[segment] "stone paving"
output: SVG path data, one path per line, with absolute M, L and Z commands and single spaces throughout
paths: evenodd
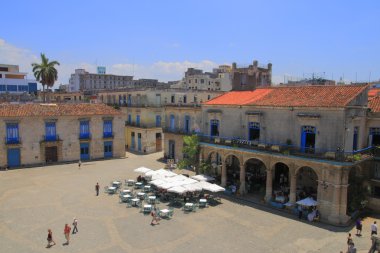
M 127 153 L 127 158 L 83 163 L 80 170 L 77 164 L 67 164 L 0 172 L 0 252 L 13 253 L 25 252 L 29 253 L 40 252 L 62 252 L 105 253 L 134 252 L 138 253 L 153 252 L 178 253 L 201 252 L 219 253 L 230 252 L 338 252 L 346 250 L 346 235 L 353 228 L 338 228 L 326 225 L 301 222 L 294 218 L 261 206 L 252 206 L 222 198 L 222 204 L 187 214 L 176 208 L 172 220 L 162 220 L 160 225 L 150 226 L 151 216 L 140 213 L 138 208 L 127 208 L 125 204 L 120 204 L 117 195 L 108 195 L 103 193 L 103 187 L 115 180 L 134 178 L 138 175 L 132 171 L 139 165 L 157 169 L 164 165 L 156 160 L 163 155 L 161 153 L 142 156 Z M 363 237 L 354 239 L 359 252 L 368 252 L 370 242 L 369 229 L 372 218 L 364 220 Z M 79 233 L 71 236 L 70 246 L 63 246 L 64 239 L 63 230 L 65 222 L 71 224 L 74 217 L 78 219 Z M 45 248 L 48 227 L 52 229 L 53 237 L 57 244 L 49 249 Z M 100 196 L 96 197 L 94 187 L 97 181 L 101 187 Z M 162 202 L 159 207 L 165 207 Z

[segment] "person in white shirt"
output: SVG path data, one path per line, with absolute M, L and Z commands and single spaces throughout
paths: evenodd
M 377 225 L 375 220 L 374 222 L 371 226 L 371 236 L 375 234 L 376 236 L 377 234 Z

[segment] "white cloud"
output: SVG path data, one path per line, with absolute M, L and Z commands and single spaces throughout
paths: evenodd
M 191 67 L 201 69 L 205 71 L 210 71 L 219 65 L 219 64 L 209 60 L 203 60 L 198 62 L 184 61 L 166 62 L 168 61 L 160 61 L 150 64 L 135 64 L 128 62 L 113 64 L 109 66 L 106 65 L 107 69 L 107 73 L 119 75 L 133 75 L 136 79 L 141 78 L 146 78 L 157 79 L 160 81 L 178 80 L 182 78 L 186 70 Z M 3 39 L 0 38 L 0 63 L 19 65 L 22 72 L 28 72 L 28 78 L 33 78 L 31 63 L 40 61 L 40 56 L 37 54 L 27 49 L 21 48 L 8 43 Z M 82 68 L 92 73 L 96 73 L 96 65 L 84 62 L 74 63 L 67 63 L 63 62 L 58 59 L 53 59 L 59 61 L 61 65 L 57 67 L 58 71 L 58 80 L 55 85 L 56 88 L 60 83 L 65 84 L 69 82 L 70 75 L 74 73 L 75 69 Z

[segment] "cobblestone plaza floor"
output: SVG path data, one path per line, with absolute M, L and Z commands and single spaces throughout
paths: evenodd
M 160 225 L 150 226 L 151 216 L 140 213 L 138 208 L 127 208 L 125 204 L 120 204 L 117 195 L 108 195 L 103 193 L 103 187 L 115 180 L 134 178 L 138 175 L 132 170 L 140 166 L 158 169 L 164 165 L 156 160 L 163 154 L 156 154 L 141 156 L 127 153 L 127 158 L 83 163 L 80 170 L 77 164 L 67 164 L 7 171 L 0 171 L 0 252 L 9 253 L 58 252 L 109 253 L 130 252 L 142 253 L 149 252 L 181 253 L 198 252 L 222 253 L 233 252 L 335 252 L 346 251 L 346 235 L 352 228 L 339 228 L 322 224 L 312 224 L 295 219 L 283 213 L 261 206 L 249 205 L 223 198 L 221 204 L 186 214 L 180 209 L 174 209 L 174 217 L 170 220 L 162 220 Z M 363 237 L 359 238 L 353 236 L 359 252 L 368 252 L 370 241 L 369 231 L 372 218 L 364 220 Z M 61 245 L 65 241 L 63 233 L 64 223 L 71 223 L 75 216 L 79 221 L 79 233 L 72 235 L 69 247 Z M 48 227 L 52 229 L 53 237 L 57 244 L 49 249 L 45 248 Z M 94 187 L 97 181 L 101 187 L 100 196 L 96 198 Z M 163 208 L 164 202 L 158 205 Z

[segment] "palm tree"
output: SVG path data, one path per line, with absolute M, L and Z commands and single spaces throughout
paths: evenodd
M 36 63 L 32 63 L 33 71 L 35 77 L 37 81 L 41 83 L 43 87 L 43 101 L 44 103 L 46 99 L 45 92 L 45 85 L 48 87 L 52 87 L 57 79 L 58 77 L 58 72 L 56 68 L 55 69 L 55 65 L 60 65 L 60 63 L 56 61 L 53 61 L 49 62 L 49 59 L 44 55 L 46 54 L 41 53 L 41 64 Z

